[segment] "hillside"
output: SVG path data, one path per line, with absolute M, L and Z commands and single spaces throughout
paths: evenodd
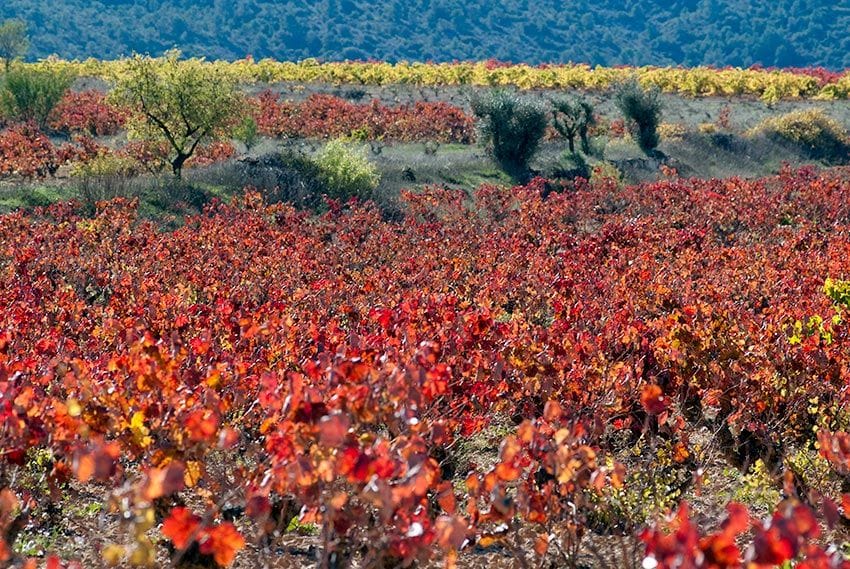
M 121 0 L 90 1 L 74 0 L 5 0 L 0 7 L 0 18 L 21 18 L 30 23 L 33 59 L 56 53 L 68 58 L 112 58 L 134 52 L 158 53 L 177 45 L 187 54 L 234 60 L 251 53 L 255 58 L 300 59 L 307 58 L 451 61 L 492 58 L 533 63 L 578 61 L 604 65 L 630 64 L 748 66 L 755 64 L 786 67 L 801 66 L 850 67 L 850 40 L 845 33 L 850 25 L 850 11 L 825 0 L 705 0 L 651 1 L 573 0 L 569 2 L 516 0 L 455 2 L 451 0 L 324 0 L 313 2 L 253 0 L 207 1 Z

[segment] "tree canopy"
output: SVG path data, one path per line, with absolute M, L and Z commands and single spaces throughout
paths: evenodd
M 130 107 L 135 113 L 130 124 L 131 136 L 145 140 L 167 143 L 170 149 L 169 160 L 174 174 L 179 177 L 186 160 L 191 157 L 200 144 L 224 135 L 239 114 L 233 111 L 239 108 L 241 99 L 232 80 L 213 67 L 200 65 L 197 61 L 180 60 L 178 52 L 172 51 L 159 59 L 137 55 L 130 60 L 128 68 L 118 79 L 112 96 L 117 101 Z

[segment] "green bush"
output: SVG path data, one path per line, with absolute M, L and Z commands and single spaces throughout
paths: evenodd
M 586 157 L 581 153 L 573 151 L 564 151 L 558 160 L 552 173 L 552 177 L 573 179 L 579 177 L 589 180 L 592 172 Z
M 251 116 L 245 116 L 239 124 L 234 128 L 233 135 L 234 139 L 243 143 L 248 151 L 258 142 L 259 138 L 258 126 L 255 119 Z
M 658 127 L 660 123 L 662 106 L 659 96 L 659 90 L 655 87 L 648 89 L 644 89 L 635 78 L 618 86 L 615 96 L 615 103 L 629 125 L 631 131 L 641 149 L 648 154 L 653 154 L 660 141 Z
M 809 109 L 791 112 L 780 116 L 766 119 L 747 133 L 751 136 L 756 135 L 764 135 L 770 138 L 779 139 L 801 147 L 808 157 L 817 160 L 823 160 L 829 163 L 845 163 L 850 157 L 850 138 L 842 126 L 819 109 Z
M 141 168 L 138 162 L 132 158 L 113 154 L 103 153 L 86 162 L 81 162 L 73 165 L 70 174 L 73 177 L 122 176 L 130 177 L 138 174 Z
M 510 93 L 503 91 L 496 91 L 482 98 L 472 100 L 473 113 L 480 119 L 480 139 L 486 146 L 493 157 L 508 173 L 522 178 L 527 177 L 529 163 L 537 150 L 547 127 L 546 113 L 539 105 Z
M 46 127 L 50 114 L 74 81 L 74 77 L 70 72 L 19 66 L 9 71 L 5 77 L 0 95 L 0 105 L 5 116 L 17 120 L 35 122 L 42 130 Z
M 376 168 L 368 160 L 363 150 L 352 144 L 339 140 L 335 140 L 328 143 L 320 150 L 315 158 L 314 162 L 318 170 L 318 176 L 323 185 L 324 190 L 328 196 L 337 199 L 348 199 L 353 197 L 364 198 L 369 197 L 380 181 L 380 176 Z

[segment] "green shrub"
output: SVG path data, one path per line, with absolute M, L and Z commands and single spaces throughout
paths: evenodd
M 660 141 L 658 127 L 660 123 L 662 106 L 657 88 L 644 89 L 635 78 L 618 86 L 615 96 L 615 102 L 629 126 L 633 136 L 642 150 L 648 154 L 653 154 Z
M 787 141 L 802 148 L 811 159 L 822 160 L 832 163 L 841 163 L 846 161 L 850 155 L 850 139 L 841 125 L 818 109 L 796 111 L 776 117 L 766 119 L 748 132 L 750 136 L 762 134 L 772 138 Z
M 115 175 L 122 176 L 133 176 L 139 174 L 140 166 L 137 161 L 129 157 L 104 153 L 97 156 L 87 162 L 81 162 L 74 165 L 71 170 L 70 175 L 76 177 L 111 176 Z
M 339 140 L 334 140 L 325 145 L 318 153 L 314 161 L 318 169 L 318 176 L 328 196 L 337 199 L 348 199 L 353 197 L 364 198 L 369 197 L 380 181 L 380 176 L 377 170 L 368 160 L 363 150 L 352 144 Z
M 243 143 L 248 151 L 258 142 L 259 138 L 258 126 L 255 119 L 250 116 L 246 116 L 242 120 L 234 129 L 233 134 L 234 139 Z
M 74 77 L 70 72 L 19 66 L 14 68 L 6 74 L 0 94 L 0 105 L 5 116 L 17 120 L 35 122 L 42 130 L 46 126 L 51 113 L 73 82 Z
M 582 146 L 582 151 L 586 154 L 590 154 L 589 130 L 595 123 L 594 110 L 592 104 L 581 98 L 574 97 L 570 98 L 552 101 L 553 109 L 553 126 L 568 142 L 569 151 L 575 154 L 575 138 L 579 136 Z
M 529 163 L 536 152 L 547 127 L 547 119 L 544 111 L 539 105 L 504 91 L 496 91 L 483 98 L 474 99 L 472 105 L 474 113 L 480 120 L 480 140 L 484 143 L 495 160 L 510 174 L 523 178 L 527 176 Z

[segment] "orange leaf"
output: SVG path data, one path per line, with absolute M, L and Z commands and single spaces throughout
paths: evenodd
M 200 550 L 202 554 L 212 555 L 216 563 L 221 566 L 227 566 L 231 564 L 235 558 L 237 552 L 245 546 L 245 540 L 232 523 L 226 522 L 205 531 L 205 537 L 200 544 Z
M 506 463 L 499 463 L 496 467 L 494 471 L 499 480 L 510 482 L 516 480 L 521 475 L 521 470 L 512 464 Z
M 673 450 L 673 459 L 676 463 L 680 464 L 685 462 L 689 458 L 690 454 L 686 445 L 681 442 L 677 442 Z
M 207 409 L 200 409 L 192 412 L 188 415 L 185 421 L 185 429 L 188 434 L 190 439 L 194 442 L 207 442 L 212 440 L 217 434 L 219 423 L 219 418 L 215 413 Z
M 447 514 L 454 514 L 456 509 L 456 499 L 450 482 L 444 482 L 440 487 L 437 497 L 438 504 Z
M 611 482 L 612 486 L 616 489 L 620 489 L 623 487 L 626 477 L 626 470 L 624 465 L 620 463 L 615 463 L 613 470 L 611 474 Z
M 501 543 L 505 541 L 501 536 L 485 535 L 478 539 L 478 546 L 484 548 L 488 548 Z
M 116 442 L 99 445 L 94 451 L 76 456 L 74 463 L 74 471 L 79 481 L 85 483 L 92 479 L 99 481 L 106 481 L 111 477 L 115 470 L 117 460 L 120 455 L 120 448 Z
M 561 418 L 563 411 L 561 405 L 555 401 L 551 400 L 547 401 L 544 407 L 544 418 L 547 422 L 552 423 L 557 421 Z
M 164 520 L 162 527 L 162 534 L 171 540 L 177 550 L 184 550 L 195 540 L 200 525 L 201 519 L 186 508 L 182 507 L 176 507 L 171 510 L 168 518 Z
M 534 548 L 536 554 L 541 557 L 547 553 L 549 546 L 549 536 L 544 533 L 539 535 L 535 541 Z
M 500 446 L 500 458 L 502 462 L 511 462 L 516 456 L 520 452 L 521 448 L 516 438 L 516 437 L 510 435 L 504 438 Z
M 189 488 L 195 487 L 201 479 L 203 475 L 203 466 L 201 462 L 197 461 L 187 461 L 185 465 L 184 478 L 185 486 Z
M 641 404 L 648 413 L 656 415 L 661 413 L 667 409 L 667 402 L 663 394 L 662 389 L 657 385 L 651 384 L 645 386 L 642 390 L 640 398 Z
M 341 446 L 345 441 L 350 425 L 350 421 L 348 416 L 338 413 L 323 417 L 319 422 L 319 440 L 322 445 L 333 448 Z
M 185 466 L 181 463 L 176 461 L 169 464 L 164 468 L 154 468 L 150 469 L 144 482 L 141 488 L 140 495 L 142 499 L 150 502 L 160 497 L 169 495 L 175 492 L 182 490 L 184 485 Z
M 221 430 L 219 434 L 219 440 L 218 444 L 220 448 L 227 449 L 232 449 L 237 445 L 240 439 L 240 433 L 236 430 L 228 427 Z
M 462 518 L 458 518 L 451 516 L 439 516 L 435 522 L 436 540 L 439 546 L 445 550 L 456 550 L 460 548 L 466 539 L 467 523 Z

